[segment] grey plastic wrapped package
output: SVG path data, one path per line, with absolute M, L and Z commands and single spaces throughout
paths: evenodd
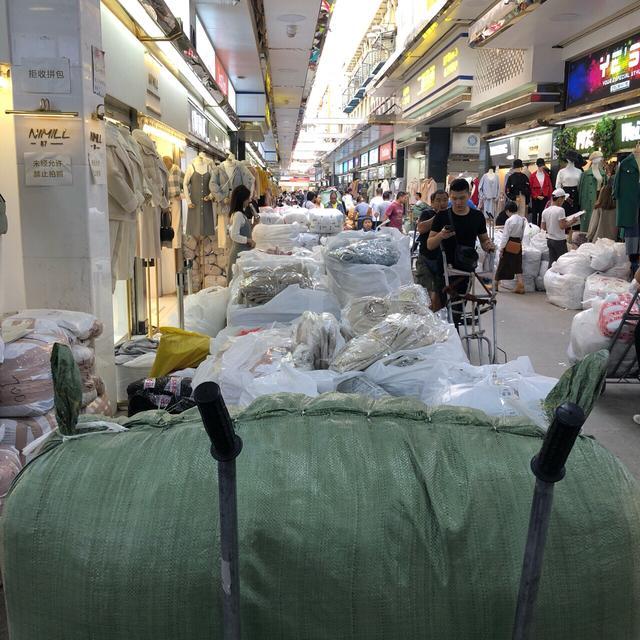
M 293 354 L 293 360 L 296 368 L 306 370 L 323 370 L 328 368 L 336 353 L 344 347 L 345 342 L 340 330 L 340 325 L 335 316 L 329 313 L 318 314 L 307 311 L 301 317 L 294 330 L 294 341 L 296 345 Z
M 396 264 L 400 258 L 400 250 L 389 236 L 377 236 L 372 239 L 363 239 L 337 247 L 328 251 L 328 255 L 343 262 L 351 264 L 376 264 L 390 267 Z
M 348 371 L 363 371 L 386 355 L 405 349 L 411 349 L 446 341 L 449 336 L 450 326 L 431 313 L 427 315 L 407 314 L 394 314 L 389 316 L 366 333 L 351 340 L 336 356 L 331 365 L 331 369 L 340 373 Z
M 385 297 L 398 291 L 402 286 L 413 284 L 410 253 L 410 243 L 408 238 L 395 229 L 382 229 L 376 232 L 348 231 L 328 239 L 324 250 L 329 287 L 336 295 L 341 305 L 346 306 L 351 300 L 367 296 Z M 372 242 L 376 252 L 382 243 L 387 243 L 392 253 L 399 252 L 399 258 L 393 265 L 353 263 L 339 259 L 351 255 L 348 251 L 349 245 L 358 244 L 362 253 L 363 242 Z M 373 248 L 370 255 L 374 255 Z
M 342 323 L 345 334 L 352 337 L 365 333 L 388 316 L 397 313 L 405 314 L 412 313 L 420 315 L 426 314 L 430 309 L 430 299 L 423 286 L 412 284 L 402 287 L 397 291 L 385 297 L 366 296 L 352 300 L 342 311 Z

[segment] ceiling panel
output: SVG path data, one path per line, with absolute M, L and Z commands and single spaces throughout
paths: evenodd
M 270 49 L 290 49 L 303 43 L 302 48 L 310 49 L 314 35 L 320 7 L 320 0 L 265 0 L 265 6 L 267 29 Z M 288 38 L 287 33 L 287 25 L 294 21 L 285 20 L 284 16 L 293 15 L 301 17 L 296 22 L 298 32 L 295 38 Z
M 302 99 L 303 87 L 283 87 L 274 86 L 274 90 L 273 90 L 276 109 L 279 107 L 292 108 L 300 105 Z
M 202 0 L 198 0 L 196 4 L 196 10 L 206 29 L 214 47 L 228 74 L 236 91 L 264 91 L 264 86 L 257 47 L 251 25 L 252 21 L 249 11 L 247 0 L 242 0 L 237 6 L 228 6 Z

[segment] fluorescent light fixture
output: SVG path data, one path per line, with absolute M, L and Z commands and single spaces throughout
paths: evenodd
M 38 117 L 49 118 L 74 118 L 79 116 L 78 112 L 58 112 L 54 111 L 44 112 L 36 110 L 5 110 L 5 114 L 9 115 Z
M 640 103 L 636 103 L 636 104 L 609 110 L 589 115 L 572 118 L 558 122 L 557 125 L 566 125 L 589 120 L 596 120 L 603 116 L 622 112 L 638 110 L 640 109 Z
M 165 35 L 160 28 L 149 15 L 138 0 L 119 0 L 120 4 L 129 14 L 145 31 L 150 37 L 159 38 Z
M 492 138 L 487 141 L 491 143 L 519 136 L 523 136 L 531 134 L 536 132 L 545 130 L 550 129 L 550 127 L 541 126 L 529 129 L 515 132 L 510 134 L 501 136 L 496 138 Z
M 153 126 L 147 123 L 143 124 L 143 131 L 149 135 L 159 138 L 168 142 L 183 149 L 186 148 L 186 144 L 185 140 L 171 134 L 159 128 Z

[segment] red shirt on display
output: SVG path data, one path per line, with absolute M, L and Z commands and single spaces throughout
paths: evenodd
M 397 201 L 395 201 L 390 204 L 385 213 L 385 219 L 388 218 L 389 222 L 388 226 L 393 227 L 399 230 L 402 230 L 402 226 L 404 214 L 404 205 Z
M 553 189 L 551 180 L 548 172 L 544 170 L 543 184 L 541 185 L 537 175 L 537 171 L 532 173 L 529 179 L 530 181 L 531 199 L 535 199 L 541 195 L 547 199 L 551 197 Z

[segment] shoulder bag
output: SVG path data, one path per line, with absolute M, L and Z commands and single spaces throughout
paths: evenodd
M 476 250 L 472 247 L 463 246 L 458 243 L 456 236 L 453 236 L 455 244 L 453 267 L 458 270 L 468 272 L 475 272 L 479 261 L 479 256 Z M 455 230 L 451 209 L 449 209 L 449 217 L 451 225 Z
M 524 238 L 524 232 L 526 228 L 526 219 L 523 223 L 522 238 L 521 242 L 519 242 L 509 239 L 506 245 L 505 244 L 504 252 L 510 254 L 517 255 L 522 252 L 522 242 Z
M 6 212 L 6 203 L 2 195 L 0 193 L 0 235 L 8 233 L 8 222 Z

